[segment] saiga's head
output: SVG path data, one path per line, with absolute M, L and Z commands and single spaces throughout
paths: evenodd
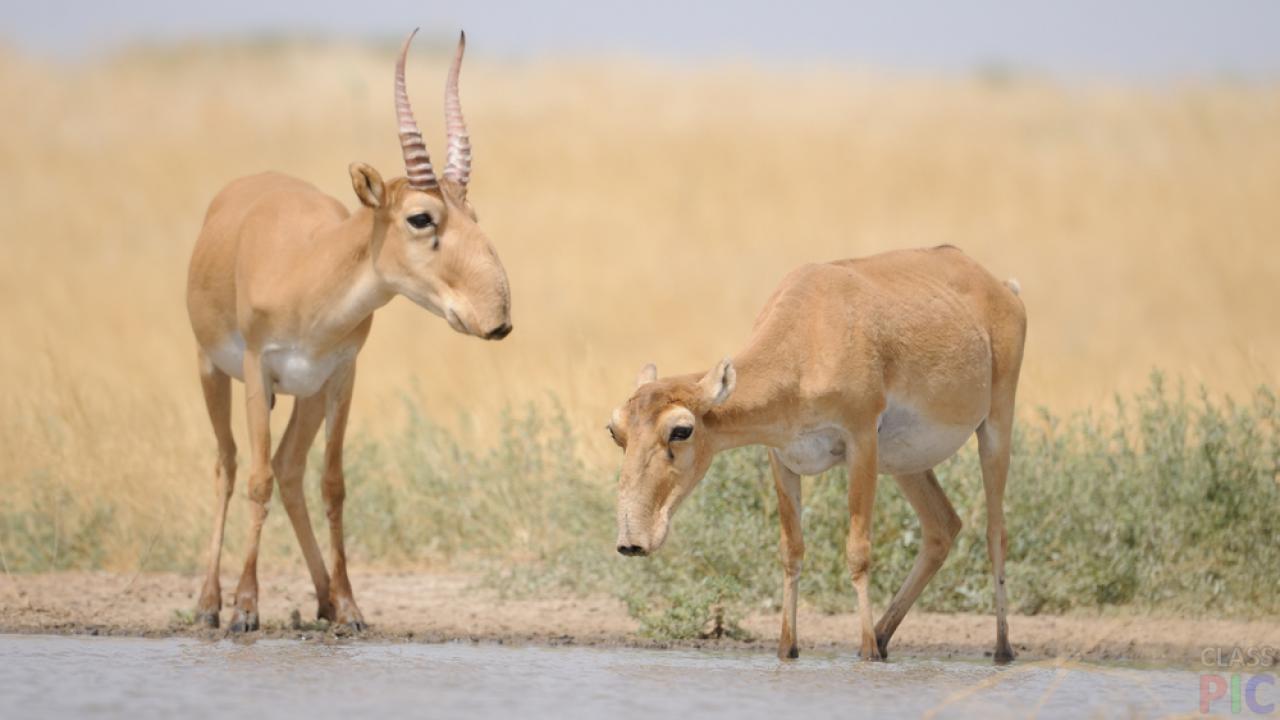
M 614 440 L 625 452 L 619 480 L 617 512 L 617 551 L 628 556 L 646 555 L 657 550 L 665 541 L 674 511 L 706 473 L 715 452 L 705 421 L 708 413 L 727 399 L 734 390 L 736 373 L 731 362 L 727 358 L 702 377 L 688 376 L 657 379 L 655 367 L 650 363 L 639 373 L 636 390 L 629 400 L 614 411 L 608 429 Z
M 465 44 L 465 35 L 460 39 L 447 81 L 445 105 L 448 140 L 448 162 L 442 178 L 437 179 L 408 100 L 404 78 L 405 58 L 416 29 L 404 42 L 396 67 L 396 105 L 407 176 L 385 182 L 377 171 L 365 163 L 353 163 L 349 169 L 355 194 L 374 214 L 373 262 L 376 273 L 390 289 L 445 319 L 455 330 L 488 339 L 502 339 L 511 331 L 509 286 L 505 270 L 493 247 L 481 229 L 466 194 L 470 177 L 471 149 L 458 98 L 458 77 Z

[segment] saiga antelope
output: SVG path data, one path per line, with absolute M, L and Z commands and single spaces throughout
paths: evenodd
M 217 628 L 221 603 L 219 563 L 227 507 L 236 473 L 236 450 L 230 423 L 230 377 L 245 381 L 250 452 L 249 498 L 252 517 L 244 568 L 236 592 L 231 631 L 246 631 L 258 628 L 256 563 L 260 536 L 275 481 L 314 582 L 320 617 L 356 630 L 365 627 L 347 576 L 342 520 L 344 493 L 342 453 L 358 353 L 368 336 L 374 311 L 400 294 L 445 319 L 458 332 L 497 340 L 511 332 L 509 283 L 498 256 L 479 226 L 467 196 L 472 153 L 458 98 L 458 78 L 466 37 L 461 37 L 447 78 L 445 100 L 449 160 L 441 178 L 436 177 L 406 94 L 404 73 L 406 56 L 415 31 L 404 41 L 395 70 L 396 111 L 407 177 L 384 181 L 375 169 L 361 162 L 349 165 L 350 179 L 360 204 L 354 213 L 306 182 L 271 172 L 232 181 L 211 203 L 190 262 L 187 306 L 198 345 L 202 387 L 219 449 L 214 478 L 217 500 L 208 569 L 196 611 L 201 622 Z M 323 420 L 327 428 L 322 489 L 329 525 L 333 570 L 327 571 L 310 524 L 302 487 L 307 452 Z M 269 418 L 276 393 L 296 396 L 291 418 L 273 458 L 271 454 Z
M 1006 541 L 1003 508 L 1016 391 L 1027 326 L 1016 282 L 1001 283 L 957 248 L 946 247 L 892 252 L 866 258 L 802 266 L 788 275 L 760 313 L 744 350 L 705 373 L 658 378 L 653 364 L 641 370 L 633 396 L 614 411 L 608 430 L 624 451 L 617 501 L 617 550 L 625 556 L 645 555 L 659 549 L 667 535 L 673 512 L 707 471 L 715 453 L 754 443 L 768 446 L 779 504 L 784 575 L 780 658 L 797 658 L 796 603 L 804 546 L 801 530 L 801 475 L 816 475 L 839 463 L 848 464 L 850 528 L 845 552 L 858 600 L 862 658 L 880 659 L 903 617 L 946 557 L 962 524 L 931 469 L 954 454 L 976 431 L 987 504 L 987 543 L 993 570 L 997 621 L 995 662 L 1008 662 L 1013 656 L 1007 633 L 1004 563 Z M 869 597 L 870 523 L 878 473 L 891 474 L 921 520 L 922 544 L 912 570 L 875 626 Z

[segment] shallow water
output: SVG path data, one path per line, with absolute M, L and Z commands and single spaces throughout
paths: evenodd
M 797 717 L 918 716 L 935 711 L 938 717 L 1149 717 L 1198 712 L 1199 677 L 1193 672 L 1077 664 L 1019 663 L 1001 669 L 984 662 L 901 659 L 885 663 L 861 663 L 853 656 L 811 653 L 785 664 L 764 653 L 612 648 L 522 647 L 482 644 L 323 644 L 282 640 L 249 642 L 0 635 L 0 715 L 7 717 L 303 717 L 307 718 L 394 717 L 662 717 L 666 713 L 703 718 Z

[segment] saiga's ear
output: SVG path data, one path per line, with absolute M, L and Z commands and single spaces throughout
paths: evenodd
M 704 376 L 698 383 L 710 408 L 719 405 L 725 401 L 733 391 L 736 384 L 736 372 L 730 359 L 726 357 Z
M 363 205 L 374 209 L 384 207 L 386 196 L 385 187 L 381 176 L 373 167 L 361 162 L 354 162 L 349 165 L 349 171 L 351 178 L 353 190 Z
M 636 384 L 637 388 L 647 383 L 654 382 L 657 378 L 657 373 L 656 366 L 652 363 L 648 363 L 642 368 L 637 377 Z

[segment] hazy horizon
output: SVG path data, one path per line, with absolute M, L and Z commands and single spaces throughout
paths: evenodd
M 157 0 L 138 0 L 111 7 L 83 0 L 39 5 L 13 2 L 0 3 L 0 41 L 22 51 L 66 60 L 141 43 L 179 43 L 194 39 L 301 35 L 381 40 L 400 37 L 409 27 L 422 26 L 425 37 L 443 38 L 462 26 L 470 34 L 474 54 L 521 60 L 567 55 L 623 55 L 679 61 L 746 60 L 767 62 L 816 61 L 910 70 L 955 71 L 996 65 L 1066 77 L 1155 80 L 1225 76 L 1259 79 L 1280 78 L 1280 44 L 1274 39 L 1280 25 L 1280 3 L 1240 0 L 1213 3 L 1184 0 L 1128 2 L 1121 7 L 1099 0 L 1047 6 L 989 0 L 942 6 L 918 0 L 897 3 L 800 1 L 784 6 L 761 1 L 685 3 L 661 0 L 640 4 L 612 1 L 592 3 L 548 0 L 536 4 L 475 0 L 463 4 L 398 0 L 366 6 L 326 1 L 268 3 L 228 0 L 215 5 L 189 6 Z

